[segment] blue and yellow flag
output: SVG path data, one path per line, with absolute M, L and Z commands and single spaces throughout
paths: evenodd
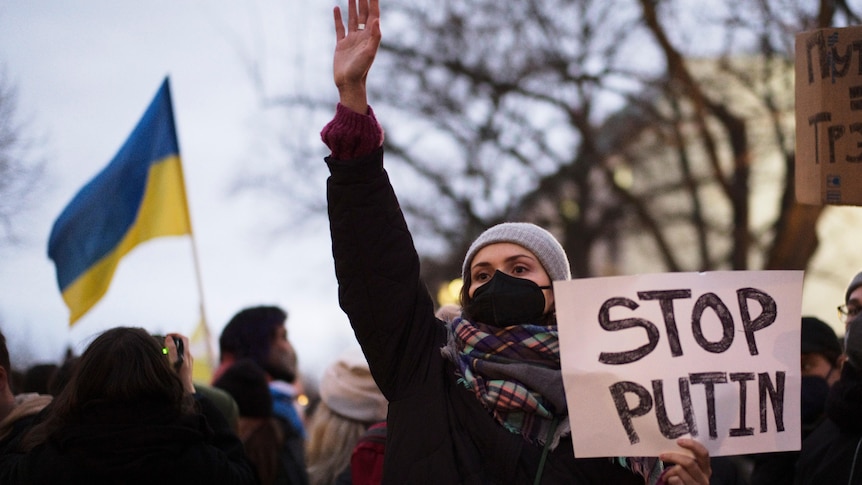
M 166 77 L 156 96 L 131 134 L 117 154 L 105 168 L 80 190 L 54 223 L 48 245 L 48 255 L 55 262 L 58 284 L 69 310 L 71 326 L 105 295 L 120 259 L 140 243 L 161 236 L 191 234 L 191 227 L 170 95 L 169 81 Z

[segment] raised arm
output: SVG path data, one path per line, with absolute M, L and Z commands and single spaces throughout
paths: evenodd
M 366 91 L 366 78 L 375 58 L 381 39 L 379 0 L 349 0 L 347 24 L 345 28 L 343 21 L 341 9 L 337 6 L 333 9 L 336 35 L 336 46 L 333 65 L 334 82 L 339 92 L 341 104 L 357 113 L 367 114 L 368 110 Z
M 341 99 L 335 117 L 321 132 L 322 139 L 333 152 L 326 160 L 331 174 L 327 181 L 327 195 L 333 256 L 339 288 L 339 302 L 348 317 L 378 385 L 390 402 L 401 399 L 436 374 L 428 370 L 436 365 L 431 362 L 442 358 L 438 349 L 447 343 L 445 330 L 434 317 L 433 301 L 420 277 L 419 258 L 400 206 L 383 165 L 383 133 L 366 98 L 366 79 L 377 52 L 381 37 L 378 0 L 349 0 L 346 28 L 339 8 L 335 8 L 334 15 L 337 38 L 333 67 L 334 80 Z

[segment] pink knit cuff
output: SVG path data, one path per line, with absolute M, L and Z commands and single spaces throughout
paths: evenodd
M 384 135 L 382 127 L 377 121 L 371 106 L 368 106 L 368 114 L 359 114 L 338 103 L 335 116 L 321 131 L 321 139 L 330 149 L 332 158 L 339 160 L 352 160 L 369 154 L 381 146 L 383 142 Z

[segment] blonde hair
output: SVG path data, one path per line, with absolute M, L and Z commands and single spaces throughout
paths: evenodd
M 362 422 L 344 417 L 332 411 L 322 400 L 317 406 L 310 420 L 308 438 L 306 442 L 306 462 L 310 485 L 333 485 L 336 479 L 349 465 L 352 452 L 355 445 L 371 423 Z

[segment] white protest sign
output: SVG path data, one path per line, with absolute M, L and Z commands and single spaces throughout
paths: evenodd
M 678 273 L 581 279 L 554 283 L 562 368 L 575 455 L 580 458 L 611 456 L 651 456 L 677 449 L 676 438 L 692 437 L 704 445 L 712 456 L 795 450 L 801 448 L 800 385 L 800 348 L 802 271 L 726 271 L 703 273 Z

